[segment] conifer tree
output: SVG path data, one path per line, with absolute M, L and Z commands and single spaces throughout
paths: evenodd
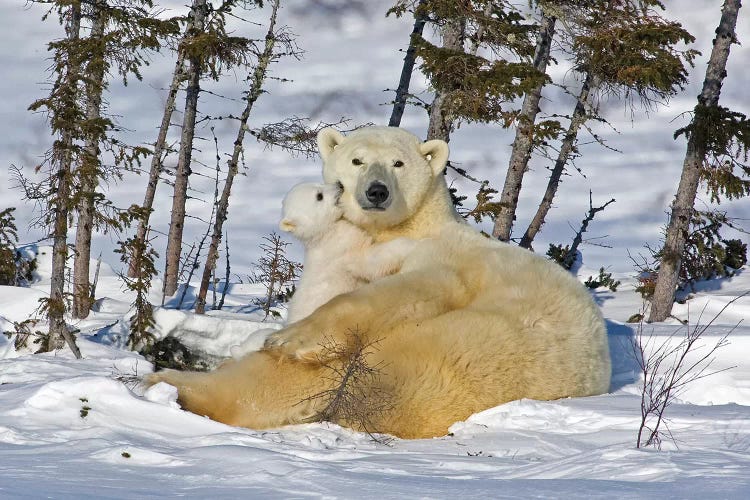
M 582 82 L 568 127 L 564 135 L 543 197 L 520 242 L 520 246 L 529 248 L 545 221 L 567 165 L 578 154 L 577 145 L 579 132 L 590 119 L 604 120 L 598 111 L 597 95 L 623 96 L 632 102 L 637 99 L 648 107 L 658 100 L 665 100 L 683 88 L 687 80 L 687 65 L 691 65 L 696 53 L 693 49 L 677 49 L 679 43 L 690 44 L 694 39 L 679 23 L 666 20 L 655 10 L 663 8 L 658 0 L 618 1 L 608 0 L 604 2 L 590 2 L 589 8 L 577 10 L 571 42 L 576 72 L 581 76 Z
M 121 211 L 114 208 L 104 195 L 97 191 L 100 181 L 120 177 L 123 170 L 133 170 L 146 148 L 125 146 L 113 133 L 116 127 L 113 119 L 107 116 L 103 101 L 112 69 L 121 76 L 126 85 L 130 75 L 140 79 L 140 68 L 148 62 L 148 51 L 160 50 L 162 42 L 175 32 L 178 23 L 170 19 L 158 19 L 153 12 L 153 0 L 84 0 L 82 16 L 90 25 L 89 36 L 79 40 L 78 49 L 85 54 L 82 75 L 83 92 L 85 104 L 85 117 L 82 127 L 84 143 L 80 160 L 73 171 L 75 188 L 71 194 L 76 206 L 77 220 L 73 275 L 73 289 L 72 314 L 76 319 L 88 316 L 91 301 L 89 273 L 92 234 L 95 229 L 120 228 L 127 218 Z M 102 154 L 109 153 L 113 164 L 105 165 Z
M 86 120 L 89 124 L 86 135 L 81 164 L 78 169 L 80 200 L 77 206 L 78 217 L 75 244 L 73 279 L 73 289 L 72 314 L 74 318 L 87 318 L 90 308 L 90 259 L 92 234 L 94 222 L 95 198 L 98 175 L 101 171 L 100 144 L 107 125 L 101 122 L 101 108 L 104 83 L 105 59 L 103 38 L 107 19 L 103 1 L 94 0 L 90 6 L 91 28 L 89 38 L 91 53 L 85 64 L 84 71 L 86 77 L 84 84 L 86 102 L 85 106 Z
M 725 0 L 702 87 L 690 124 L 675 133 L 675 138 L 684 134 L 688 141 L 680 180 L 675 198 L 672 205 L 652 300 L 649 321 L 664 321 L 671 313 L 673 302 L 690 223 L 694 216 L 694 205 L 700 183 L 704 181 L 713 200 L 718 202 L 720 197 L 737 198 L 750 195 L 750 180 L 741 178 L 741 174 L 750 175 L 750 166 L 740 160 L 746 159 L 750 145 L 750 123 L 744 115 L 718 105 L 723 79 L 727 76 L 726 66 L 732 43 L 738 43 L 735 31 L 742 0 Z M 741 171 L 738 176 L 735 170 Z
M 59 1 L 52 3 L 52 8 L 58 15 L 61 24 L 65 25 L 66 38 L 51 42 L 47 49 L 53 53 L 53 63 L 52 70 L 54 77 L 49 95 L 34 102 L 29 108 L 33 111 L 45 109 L 55 139 L 51 150 L 45 158 L 48 180 L 44 186 L 39 186 L 38 199 L 43 204 L 42 223 L 51 225 L 51 235 L 53 242 L 50 294 L 41 307 L 49 320 L 49 331 L 40 350 L 44 352 L 60 349 L 65 342 L 79 359 L 81 354 L 66 323 L 67 301 L 65 290 L 65 273 L 68 254 L 67 234 L 69 213 L 74 208 L 70 201 L 72 172 L 74 163 L 81 154 L 79 142 L 83 135 L 80 127 L 85 113 L 78 98 L 82 78 L 81 71 L 84 61 L 82 51 L 76 50 L 80 35 L 82 10 L 80 1 Z
M 187 65 L 184 73 L 186 84 L 186 92 L 177 168 L 175 174 L 173 199 L 165 260 L 164 285 L 164 296 L 172 296 L 177 289 L 187 200 L 199 96 L 201 89 L 201 80 L 207 75 L 216 81 L 225 69 L 235 66 L 245 66 L 252 55 L 253 41 L 247 38 L 232 36 L 227 32 L 226 18 L 236 6 L 250 7 L 254 5 L 262 5 L 262 1 L 234 0 L 225 0 L 216 8 L 205 0 L 193 0 L 185 34 L 178 49 L 183 52 Z
M 540 111 L 540 103 L 545 80 L 539 80 L 537 84 L 526 93 L 517 120 L 516 130 L 508 167 L 493 228 L 492 236 L 502 241 L 509 241 L 522 184 L 523 177 L 527 170 L 535 142 L 535 124 L 537 115 Z M 533 62 L 534 68 L 542 74 L 546 74 L 557 20 L 555 10 L 541 3 L 541 16 Z
M 229 200 L 234 179 L 239 171 L 240 156 L 243 150 L 243 143 L 249 117 L 255 104 L 263 92 L 269 65 L 277 60 L 284 54 L 293 53 L 293 43 L 289 33 L 284 30 L 277 30 L 277 17 L 280 4 L 280 0 L 272 0 L 269 24 L 265 39 L 263 50 L 257 55 L 258 59 L 255 67 L 249 77 L 249 88 L 244 97 L 245 106 L 239 118 L 238 130 L 231 157 L 228 162 L 228 171 L 224 186 L 216 210 L 216 215 L 210 244 L 195 306 L 195 312 L 202 315 L 205 311 L 206 297 L 210 280 L 215 271 L 223 230 L 223 225 L 228 216 Z M 277 45 L 283 46 L 281 53 L 276 49 Z
M 510 2 L 499 0 L 460 1 L 444 0 L 427 0 L 423 2 L 400 0 L 391 11 L 399 14 L 412 7 L 416 17 L 420 16 L 440 32 L 441 46 L 436 45 L 423 36 L 412 36 L 417 57 L 421 59 L 420 68 L 428 78 L 435 93 L 433 101 L 428 107 L 430 121 L 427 134 L 428 139 L 438 138 L 448 141 L 452 130 L 462 122 L 509 123 L 516 112 L 506 107 L 512 100 L 519 97 L 546 77 L 533 68 L 532 58 L 535 45 L 533 38 L 534 28 Z

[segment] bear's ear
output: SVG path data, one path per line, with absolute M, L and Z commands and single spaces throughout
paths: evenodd
M 434 174 L 437 175 L 441 173 L 445 168 L 449 155 L 449 148 L 447 142 L 437 139 L 424 142 L 420 146 L 420 151 L 423 156 L 425 156 Z
M 285 218 L 281 220 L 279 224 L 279 228 L 283 231 L 292 233 L 296 227 L 296 224 L 289 219 Z
M 328 160 L 327 159 L 336 147 L 343 142 L 344 136 L 335 129 L 328 127 L 319 131 L 317 137 L 317 142 L 320 154 L 324 162 Z

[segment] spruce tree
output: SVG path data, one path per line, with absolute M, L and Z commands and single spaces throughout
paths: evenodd
M 38 198 L 44 207 L 40 222 L 50 225 L 53 244 L 52 267 L 50 281 L 50 295 L 42 304 L 42 310 L 49 320 L 49 330 L 40 350 L 44 352 L 60 349 L 65 342 L 79 359 L 81 355 L 64 317 L 68 308 L 68 299 L 65 289 L 65 275 L 68 252 L 67 236 L 69 215 L 75 206 L 70 202 L 73 166 L 81 155 L 80 141 L 83 137 L 82 126 L 85 114 L 79 98 L 82 78 L 81 69 L 85 61 L 83 51 L 77 50 L 80 36 L 82 11 L 81 1 L 59 1 L 52 3 L 52 11 L 57 13 L 60 23 L 65 25 L 66 37 L 48 44 L 48 50 L 52 53 L 53 65 L 51 70 L 54 77 L 49 95 L 32 103 L 29 109 L 35 111 L 45 109 L 55 139 L 51 151 L 46 155 L 44 164 L 48 177 L 47 182 L 38 189 Z
M 97 189 L 101 181 L 109 182 L 122 176 L 123 171 L 134 169 L 146 151 L 143 147 L 130 147 L 118 140 L 114 119 L 107 115 L 104 99 L 112 73 L 118 74 L 126 85 L 130 76 L 141 79 L 140 68 L 148 62 L 149 52 L 159 50 L 163 42 L 176 32 L 177 24 L 174 20 L 157 18 L 153 8 L 153 0 L 86 0 L 82 5 L 82 18 L 89 23 L 89 36 L 79 39 L 78 49 L 83 53 L 82 81 L 85 115 L 82 127 L 84 143 L 80 160 L 73 171 L 75 188 L 71 194 L 76 207 L 77 220 L 73 275 L 72 316 L 82 319 L 88 315 L 91 301 L 89 273 L 93 230 L 121 229 L 127 218 L 122 211 L 115 208 Z M 112 164 L 105 164 L 104 153 Z
M 527 170 L 535 142 L 535 130 L 536 115 L 540 112 L 540 103 L 545 80 L 539 80 L 536 85 L 526 93 L 517 120 L 516 130 L 508 167 L 493 228 L 492 236 L 502 241 L 509 241 L 521 189 L 523 177 Z M 547 9 L 546 4 L 542 3 L 540 7 L 541 13 L 533 62 L 534 68 L 542 74 L 546 74 L 551 52 L 552 43 L 557 19 L 555 12 L 552 8 Z
M 222 192 L 216 208 L 216 215 L 209 247 L 195 306 L 195 312 L 202 315 L 205 311 L 206 297 L 210 280 L 215 271 L 223 230 L 223 225 L 228 216 L 229 200 L 234 179 L 239 172 L 239 165 L 248 120 L 255 104 L 262 94 L 270 64 L 277 61 L 283 54 L 293 53 L 293 41 L 287 31 L 277 29 L 277 18 L 281 0 L 272 0 L 270 19 L 262 52 L 257 54 L 257 62 L 248 78 L 249 88 L 244 97 L 245 106 L 239 118 L 237 135 L 233 145 L 232 155 L 228 162 L 228 172 Z M 279 53 L 278 46 L 282 47 Z
M 694 205 L 700 183 L 704 181 L 713 200 L 718 201 L 720 197 L 737 198 L 750 194 L 750 181 L 741 177 L 750 174 L 750 167 L 741 160 L 746 159 L 750 145 L 750 122 L 745 115 L 730 110 L 719 105 L 722 83 L 727 75 L 726 66 L 732 43 L 738 43 L 735 31 L 742 0 L 725 0 L 702 87 L 690 124 L 675 133 L 675 137 L 686 135 L 687 146 L 681 175 L 676 195 L 672 205 L 652 300 L 649 321 L 662 321 L 670 316 L 690 224 L 694 217 Z
M 621 96 L 633 103 L 637 101 L 648 107 L 677 93 L 687 83 L 687 66 L 691 65 L 696 53 L 693 49 L 679 49 L 677 45 L 692 43 L 693 37 L 678 23 L 664 19 L 657 10 L 663 7 L 655 0 L 604 2 L 592 1 L 587 8 L 578 8 L 569 25 L 575 29 L 570 34 L 570 49 L 574 59 L 574 68 L 582 81 L 568 127 L 564 134 L 544 195 L 520 242 L 521 247 L 529 248 L 545 221 L 566 168 L 575 156 L 580 154 L 577 147 L 579 133 L 587 121 L 594 119 L 604 121 L 598 110 L 598 96 Z
M 534 69 L 532 60 L 535 45 L 533 24 L 526 22 L 522 14 L 509 2 L 498 0 L 461 1 L 443 0 L 427 0 L 423 2 L 401 0 L 390 10 L 398 14 L 412 8 L 416 19 L 423 19 L 441 35 L 439 45 L 416 33 L 412 34 L 412 42 L 423 73 L 428 77 L 435 95 L 428 108 L 429 116 L 428 139 L 438 138 L 449 141 L 451 131 L 463 122 L 499 123 L 507 125 L 516 113 L 508 105 L 546 77 Z
M 225 0 L 217 7 L 205 0 L 193 0 L 184 36 L 179 45 L 178 50 L 183 52 L 187 63 L 184 73 L 186 84 L 184 109 L 177 168 L 175 174 L 172 209 L 165 258 L 164 287 L 164 297 L 171 296 L 177 291 L 179 272 L 179 264 L 182 251 L 182 237 L 184 229 L 188 191 L 199 99 L 202 78 L 209 77 L 217 81 L 226 68 L 246 66 L 253 54 L 254 42 L 248 38 L 233 36 L 227 31 L 226 20 L 234 8 L 240 6 L 247 8 L 262 5 L 262 1 L 234 0 Z

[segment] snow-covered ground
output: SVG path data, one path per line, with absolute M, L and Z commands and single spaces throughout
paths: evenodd
M 344 497 L 423 498 L 477 497 L 488 498 L 749 498 L 750 489 L 750 326 L 739 321 L 750 316 L 750 297 L 744 296 L 729 306 L 707 330 L 698 356 L 730 330 L 729 345 L 719 350 L 711 369 L 720 373 L 693 382 L 666 413 L 675 441 L 665 440 L 661 450 L 634 448 L 640 415 L 639 377 L 629 344 L 637 327 L 624 322 L 641 308 L 628 252 L 636 256 L 645 244 L 657 246 L 684 153 L 684 143 L 671 135 L 685 120 L 676 116 L 694 107 L 721 3 L 717 0 L 669 0 L 668 15 L 680 19 L 697 38 L 702 52 L 688 89 L 667 107 L 634 116 L 623 104 L 608 105 L 608 117 L 620 132 L 598 130 L 623 155 L 588 144 L 577 164 L 586 175 L 566 178 L 537 248 L 569 240 L 588 207 L 588 190 L 594 191 L 594 202 L 618 199 L 596 218 L 589 233 L 611 248 L 585 245 L 582 281 L 605 265 L 623 283 L 616 293 L 601 289 L 594 292 L 608 322 L 613 360 L 612 393 L 603 396 L 549 402 L 519 401 L 493 408 L 454 425 L 450 437 L 376 444 L 368 436 L 323 423 L 259 432 L 226 426 L 178 409 L 174 394 L 162 386 L 140 395 L 131 378 L 151 371 L 149 363 L 124 348 L 125 322 L 132 298 L 122 290 L 117 274 L 119 259 L 110 252 L 116 238 L 100 235 L 94 245 L 104 252 L 95 313 L 77 325 L 84 360 L 76 361 L 68 351 L 39 355 L 15 351 L 6 337 L 0 335 L 0 498 L 148 498 L 168 496 L 254 498 Z M 294 114 L 333 122 L 345 114 L 359 123 L 388 121 L 390 92 L 398 80 L 403 47 L 411 30 L 408 20 L 384 19 L 383 12 L 393 2 L 381 1 L 337 19 L 309 10 L 306 2 L 290 2 L 283 15 L 306 51 L 305 60 L 278 64 L 274 71 L 294 82 L 274 85 L 259 103 L 252 127 Z M 25 0 L 0 1 L 0 94 L 0 198 L 0 209 L 17 205 L 22 241 L 36 241 L 41 231 L 25 227 L 34 216 L 31 204 L 23 204 L 5 165 L 34 166 L 50 143 L 41 116 L 26 112 L 27 105 L 44 93 L 45 43 L 61 33 L 55 22 L 41 23 L 39 6 L 25 10 Z M 228 222 L 233 275 L 249 275 L 261 237 L 277 226 L 282 195 L 296 182 L 319 180 L 319 163 L 247 143 L 246 176 L 238 181 Z M 261 292 L 256 284 L 232 284 L 226 310 L 200 319 L 185 311 L 158 309 L 158 335 L 174 334 L 215 360 L 228 356 L 233 344 L 260 342 L 252 333 L 270 325 L 249 305 Z M 166 55 L 155 55 L 142 84 L 114 85 L 110 104 L 135 143 L 151 141 L 171 63 Z M 451 139 L 452 158 L 477 176 L 499 185 L 512 136 L 496 127 L 464 126 Z M 703 283 L 690 301 L 675 308 L 677 317 L 706 324 L 731 300 L 750 290 L 750 269 L 745 268 L 734 278 Z M 48 248 L 41 247 L 40 279 L 28 288 L 0 287 L 0 332 L 29 317 L 47 293 Z M 722 102 L 747 114 L 748 91 L 743 75 L 749 59 L 750 22 L 743 8 L 738 30 L 744 46 L 733 46 Z M 537 158 L 527 179 L 519 213 L 519 229 L 531 217 L 546 179 L 545 161 Z M 146 180 L 131 174 L 109 188 L 109 194 L 120 206 L 138 202 Z M 678 342 L 686 327 L 674 321 L 643 327 L 653 345 Z M 155 223 L 163 231 L 168 221 L 170 199 L 165 189 L 159 193 Z M 402 125 L 421 136 L 427 126 L 422 112 L 409 110 Z M 243 81 L 242 74 L 211 87 L 217 94 L 236 95 Z M 237 104 L 207 96 L 210 115 L 226 113 Z M 725 205 L 731 215 L 750 219 L 748 199 Z M 232 142 L 233 127 L 225 121 L 215 129 L 225 151 Z M 206 226 L 194 219 L 187 224 L 186 241 L 196 240 Z M 191 200 L 190 213 L 206 218 L 209 206 L 198 199 Z M 202 147 L 196 158 L 213 165 L 213 147 Z M 458 178 L 454 181 L 470 198 L 475 187 Z M 160 2 L 182 10 L 183 0 Z
M 131 378 L 151 371 L 150 364 L 122 347 L 130 298 L 121 289 L 116 275 L 103 266 L 98 311 L 77 324 L 83 360 L 75 360 L 69 351 L 38 355 L 14 351 L 6 337 L 0 337 L 0 498 L 146 498 L 163 496 L 295 498 L 308 497 L 348 498 L 369 497 L 396 498 L 527 498 L 747 498 L 750 488 L 750 326 L 736 323 L 750 315 L 750 297 L 743 297 L 728 307 L 700 341 L 699 356 L 730 329 L 730 344 L 717 352 L 711 371 L 729 370 L 693 382 L 666 412 L 674 441 L 665 438 L 661 451 L 635 448 L 640 412 L 640 380 L 630 344 L 636 326 L 623 323 L 642 306 L 630 275 L 615 276 L 625 281 L 615 293 L 601 288 L 594 293 L 608 319 L 613 361 L 613 381 L 610 395 L 545 402 L 522 400 L 486 410 L 452 426 L 450 436 L 425 440 L 395 440 L 383 445 L 366 436 L 331 424 L 311 424 L 266 431 L 233 428 L 178 409 L 172 389 L 161 384 L 142 394 Z M 202 318 L 181 311 L 161 310 L 157 313 L 159 335 L 179 332 L 184 343 L 217 356 L 229 356 L 228 347 L 242 342 L 258 328 L 270 326 L 259 313 L 246 310 L 249 300 L 261 291 L 251 285 L 237 285 L 228 294 L 228 311 Z M 750 289 L 750 269 L 730 279 L 705 284 L 685 306 L 678 306 L 678 317 L 706 324 L 729 301 Z M 0 287 L 0 330 L 27 316 L 49 285 L 43 278 L 28 289 Z M 653 346 L 678 341 L 685 328 L 676 322 L 643 326 Z M 593 273 L 583 268 L 582 279 Z

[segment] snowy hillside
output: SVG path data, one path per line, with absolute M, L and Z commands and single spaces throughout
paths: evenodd
M 676 320 L 642 327 L 653 348 L 678 343 L 687 329 L 714 320 L 691 359 L 699 358 L 727 333 L 729 344 L 717 351 L 708 376 L 689 384 L 666 413 L 672 439 L 665 439 L 661 450 L 635 448 L 640 415 L 640 375 L 630 343 L 639 326 L 625 322 L 642 307 L 629 254 L 637 255 L 647 243 L 657 247 L 684 154 L 684 141 L 671 139 L 696 101 L 721 0 L 666 0 L 667 16 L 681 20 L 697 39 L 704 56 L 697 60 L 689 88 L 666 107 L 634 114 L 622 103 L 609 103 L 606 116 L 618 130 L 597 130 L 621 154 L 589 143 L 577 163 L 586 176 L 567 176 L 537 246 L 569 241 L 588 208 L 588 191 L 597 201 L 618 200 L 595 218 L 589 233 L 606 246 L 584 245 L 581 282 L 604 266 L 623 282 L 615 293 L 602 288 L 593 292 L 606 317 L 613 361 L 612 391 L 602 396 L 546 402 L 523 400 L 492 408 L 453 425 L 451 435 L 429 440 L 395 440 L 382 445 L 368 436 L 329 424 L 310 424 L 262 432 L 227 426 L 180 410 L 170 389 L 160 385 L 143 394 L 134 379 L 152 370 L 150 363 L 123 347 L 132 297 L 121 288 L 119 257 L 111 253 L 117 237 L 99 235 L 93 246 L 104 253 L 95 312 L 76 325 L 84 360 L 75 360 L 69 351 L 36 355 L 17 350 L 0 334 L 0 499 L 33 498 L 373 498 L 750 498 L 750 323 L 750 270 L 747 266 L 732 278 L 701 283 L 689 301 L 675 307 L 675 316 L 691 322 L 686 328 Z M 273 71 L 293 82 L 274 85 L 260 102 L 252 127 L 294 114 L 331 122 L 350 115 L 356 123 L 384 123 L 391 109 L 386 104 L 397 81 L 411 23 L 382 16 L 391 1 L 368 2 L 366 8 L 334 19 L 306 9 L 307 2 L 291 1 L 282 16 L 306 51 L 304 60 L 280 63 Z M 0 1 L 0 94 L 0 209 L 16 205 L 22 243 L 32 243 L 42 235 L 38 228 L 26 229 L 35 216 L 32 204 L 23 202 L 7 167 L 12 164 L 32 169 L 51 142 L 42 117 L 25 110 L 42 92 L 48 60 L 45 44 L 61 34 L 56 22 L 40 22 L 43 9 L 20 0 Z M 259 254 L 258 242 L 278 224 L 282 196 L 296 182 L 320 180 L 320 162 L 266 149 L 249 140 L 245 157 L 246 176 L 238 180 L 227 222 L 232 253 L 232 271 L 245 280 Z M 228 356 L 234 345 L 260 346 L 259 328 L 280 327 L 250 305 L 262 292 L 258 285 L 233 283 L 224 310 L 199 318 L 170 304 L 156 312 L 158 336 L 173 334 L 215 363 Z M 172 64 L 167 53 L 155 55 L 142 83 L 114 87 L 110 105 L 133 142 L 151 142 Z M 451 139 L 452 159 L 477 177 L 499 184 L 507 164 L 511 135 L 496 127 L 462 126 Z M 49 247 L 39 246 L 39 277 L 29 288 L 0 287 L 0 333 L 33 315 L 40 299 L 49 293 Z M 743 46 L 733 46 L 722 103 L 750 115 L 745 74 L 750 60 L 750 12 L 742 12 L 738 32 Z M 548 172 L 544 160 L 536 157 L 520 202 L 519 225 L 523 226 L 534 211 Z M 109 187 L 113 201 L 121 206 L 140 201 L 146 180 L 134 174 Z M 168 226 L 170 197 L 165 190 L 158 193 L 155 223 L 162 231 Z M 409 109 L 402 125 L 423 136 L 427 121 L 422 111 Z M 209 89 L 221 94 L 237 93 L 245 75 L 235 75 Z M 750 202 L 746 199 L 723 205 L 734 217 L 750 219 Z M 217 136 L 226 152 L 235 133 L 230 124 L 217 125 Z M 200 200 L 191 200 L 190 212 L 205 219 L 211 207 Z M 191 220 L 184 240 L 196 241 L 206 226 Z M 211 114 L 231 112 L 236 102 L 211 101 Z M 208 146 L 196 156 L 211 166 L 215 152 Z M 475 187 L 458 178 L 451 181 L 471 197 Z M 184 0 L 170 0 L 161 4 L 183 10 Z M 186 307 L 193 301 L 192 288 L 186 296 Z

